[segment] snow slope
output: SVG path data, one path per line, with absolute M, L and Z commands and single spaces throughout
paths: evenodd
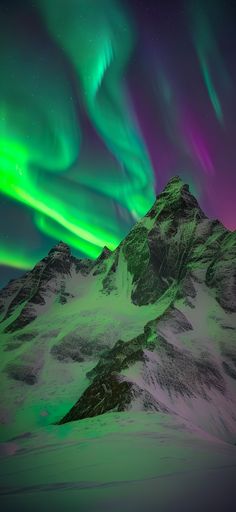
M 125 512 L 183 512 L 234 511 L 236 499 L 235 479 L 236 463 L 236 448 L 218 440 L 185 422 L 164 414 L 132 412 L 112 413 L 60 426 L 51 426 L 25 435 L 0 445 L 1 452 L 0 461 L 0 498 L 3 509 L 10 512 L 18 510 L 40 512 L 44 510 L 78 512 L 117 512 L 121 510 Z
M 71 255 L 69 247 L 61 242 L 54 247 L 45 258 L 23 277 L 11 283 L 0 292 L 0 383 L 2 392 L 0 398 L 1 439 L 5 439 L 40 426 L 90 417 L 108 412 L 131 410 L 157 411 L 183 419 L 215 436 L 234 444 L 236 436 L 236 345 L 236 233 L 229 232 L 219 222 L 207 219 L 193 196 L 179 178 L 173 178 L 156 201 L 145 217 L 138 222 L 113 253 L 105 248 L 97 260 L 78 260 Z

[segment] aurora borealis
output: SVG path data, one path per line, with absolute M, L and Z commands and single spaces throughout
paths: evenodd
M 172 176 L 178 174 L 189 183 L 207 214 L 218 218 L 230 229 L 236 229 L 235 190 L 236 186 L 235 95 L 236 75 L 234 57 L 236 48 L 235 21 L 235 7 L 232 2 L 217 1 L 85 0 L 0 0 L 0 55 L 1 69 L 0 92 L 0 281 L 4 282 L 18 272 L 30 268 L 60 239 L 69 244 L 77 255 L 97 257 L 105 245 L 114 249 L 137 219 L 145 214 L 154 201 L 155 195 Z

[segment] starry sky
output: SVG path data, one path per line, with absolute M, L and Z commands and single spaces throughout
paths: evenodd
M 151 207 L 156 195 L 173 175 L 180 175 L 189 185 L 205 212 L 212 218 L 218 218 L 230 230 L 236 229 L 236 105 L 235 98 L 236 76 L 235 58 L 236 50 L 236 3 L 229 0 L 37 0 L 0 0 L 0 285 L 30 268 L 60 239 L 69 244 L 74 254 L 81 257 L 97 257 L 105 244 L 113 250 L 136 221 Z

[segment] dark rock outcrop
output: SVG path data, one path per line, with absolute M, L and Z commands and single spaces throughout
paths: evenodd
M 235 399 L 234 395 L 236 358 L 235 352 L 236 312 L 236 232 L 231 233 L 217 220 L 208 219 L 187 187 L 178 177 L 174 177 L 167 185 L 145 217 L 137 222 L 130 232 L 114 251 L 104 248 L 96 260 L 74 258 L 66 244 L 59 242 L 34 268 L 19 279 L 11 282 L 0 292 L 0 308 L 4 348 L 7 364 L 3 365 L 5 377 L 31 385 L 39 385 L 42 361 L 33 347 L 45 346 L 48 367 L 63 369 L 67 383 L 74 380 L 69 368 L 77 368 L 83 373 L 90 367 L 83 390 L 76 403 L 60 421 L 62 423 L 112 411 L 119 411 L 131 408 L 160 411 L 176 414 L 183 410 L 192 421 L 193 410 L 199 406 L 211 424 L 215 422 L 215 432 L 221 430 L 223 424 L 230 430 L 235 423 Z M 141 334 L 134 336 L 133 324 L 138 318 Z M 123 320 L 127 323 L 124 328 L 124 338 L 121 327 Z M 41 329 L 45 317 L 47 330 Z M 55 320 L 49 325 L 53 317 L 55 305 Z M 104 303 L 108 311 L 103 312 Z M 111 321 L 109 316 L 111 303 Z M 21 350 L 15 353 L 24 344 Z
M 193 356 L 190 351 L 178 349 L 157 332 L 158 322 L 152 320 L 145 328 L 142 334 L 127 342 L 119 340 L 112 349 L 105 351 L 101 356 L 96 366 L 87 375 L 92 382 L 69 412 L 62 419 L 60 423 L 81 419 L 112 411 L 119 411 L 130 408 L 135 401 L 139 400 L 140 408 L 146 409 L 148 403 L 151 410 L 166 412 L 168 408 L 162 404 L 158 398 L 158 389 L 163 390 L 171 397 L 196 398 L 200 397 L 207 401 L 211 399 L 209 392 L 212 388 L 224 396 L 225 390 L 225 383 L 219 367 L 203 354 L 199 358 Z M 169 317 L 174 319 L 175 325 L 172 321 L 173 332 L 181 332 L 185 326 L 187 331 L 191 327 L 187 322 L 183 322 L 183 316 L 179 315 L 180 323 L 180 329 L 175 326 L 178 318 L 175 311 L 170 311 Z M 126 373 L 127 369 L 132 369 L 136 363 L 139 363 L 139 377 L 142 386 L 133 381 Z M 224 370 L 229 373 L 229 369 L 224 362 Z

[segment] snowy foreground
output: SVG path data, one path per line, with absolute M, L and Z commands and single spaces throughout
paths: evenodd
M 207 218 L 188 188 L 178 177 L 173 177 L 147 214 L 137 222 L 130 232 L 113 252 L 105 247 L 97 260 L 75 258 L 66 244 L 60 242 L 30 271 L 17 280 L 12 280 L 0 293 L 0 503 L 2 511 L 33 512 L 49 511 L 104 512 L 236 512 L 236 232 L 228 232 L 221 223 Z
M 50 426 L 15 437 L 0 445 L 0 459 L 1 501 L 3 511 L 64 511 L 93 512 L 120 511 L 125 512 L 234 511 L 236 502 L 236 446 L 219 440 L 183 421 L 176 420 L 165 414 L 146 412 L 111 413 L 60 426 Z

